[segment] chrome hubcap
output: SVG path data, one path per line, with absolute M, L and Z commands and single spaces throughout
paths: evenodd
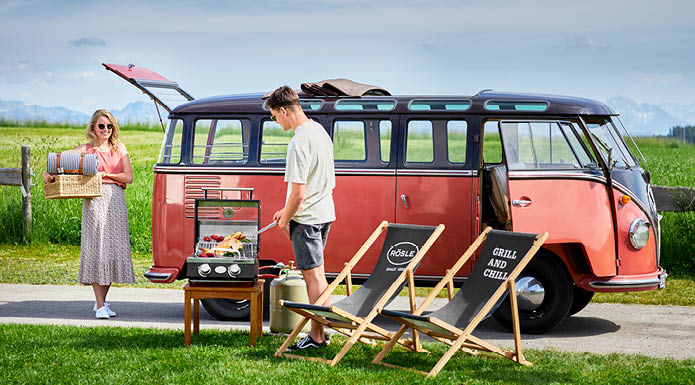
M 543 302 L 545 295 L 545 290 L 542 283 L 537 278 L 525 276 L 527 277 L 520 277 L 516 283 L 516 287 L 518 306 L 520 310 L 530 312 L 537 309 Z

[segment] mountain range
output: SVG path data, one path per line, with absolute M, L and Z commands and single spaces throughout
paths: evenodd
M 672 104 L 655 105 L 644 103 L 638 103 L 626 97 L 617 96 L 608 99 L 605 103 L 618 113 L 622 122 L 634 136 L 668 135 L 670 127 L 678 125 L 695 125 L 695 104 L 688 105 Z M 0 100 L 0 119 L 15 121 L 39 120 L 54 123 L 86 124 L 90 118 L 87 114 L 62 107 L 45 107 L 27 104 L 19 101 L 6 101 Z M 138 101 L 129 104 L 120 110 L 112 109 L 111 111 L 120 124 L 129 122 L 154 123 L 159 121 L 157 111 L 153 103 Z M 166 110 L 160 108 L 162 119 L 166 119 L 167 115 Z
M 84 113 L 72 110 L 62 107 L 45 107 L 27 104 L 19 101 L 6 101 L 0 100 L 0 119 L 12 121 L 44 121 L 50 123 L 66 123 L 83 125 L 87 123 L 91 116 Z M 130 103 L 120 110 L 114 109 L 109 110 L 120 124 L 129 123 L 154 123 L 159 121 L 157 111 L 153 103 L 139 101 Z M 168 113 L 164 109 L 160 107 L 160 112 L 164 121 Z

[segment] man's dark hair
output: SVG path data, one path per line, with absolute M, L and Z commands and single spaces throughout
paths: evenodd
M 273 109 L 277 109 L 281 107 L 287 107 L 293 105 L 299 105 L 299 99 L 297 94 L 294 90 L 287 86 L 281 86 L 272 93 L 269 97 L 266 103 L 268 107 Z

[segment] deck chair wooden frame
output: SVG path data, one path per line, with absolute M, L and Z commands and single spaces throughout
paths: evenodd
M 316 312 L 309 305 L 304 309 L 285 307 L 304 317 L 297 325 L 275 353 L 277 357 L 312 360 L 325 363 L 333 366 L 338 363 L 357 341 L 368 343 L 373 340 L 391 341 L 393 333 L 372 323 L 374 319 L 378 314 L 377 309 L 386 306 L 396 293 L 403 281 L 407 279 L 410 297 L 411 311 L 415 311 L 415 299 L 413 271 L 433 244 L 446 227 L 441 223 L 435 229 L 406 267 L 380 298 L 366 317 L 359 317 L 349 313 L 335 306 L 329 306 L 330 318 L 320 315 L 327 313 L 324 306 L 315 306 L 324 311 Z M 315 357 L 284 353 L 310 319 L 350 337 L 339 353 L 331 360 Z M 351 281 L 351 271 L 379 237 L 389 226 L 388 221 L 383 221 L 376 229 L 317 300 L 316 304 L 323 304 L 342 281 L 346 281 L 348 295 L 352 294 Z M 413 339 L 408 341 L 398 339 L 394 342 L 416 351 L 421 350 L 417 332 L 413 331 Z M 286 301 L 279 301 L 284 306 Z
M 435 327 L 424 327 L 415 323 L 415 320 L 386 314 L 382 314 L 403 324 L 373 360 L 372 363 L 389 367 L 406 369 L 433 377 L 437 375 L 458 350 L 468 354 L 477 355 L 479 351 L 496 353 L 522 365 L 528 366 L 533 365 L 523 357 L 521 342 L 517 300 L 515 286 L 515 280 L 548 237 L 548 232 L 536 236 L 532 246 L 509 275 L 500 285 L 463 330 L 431 316 L 427 321 Z M 416 330 L 450 346 L 448 350 L 428 373 L 383 362 L 381 361 L 394 347 L 398 339 L 402 337 L 408 328 Z M 513 322 L 514 346 L 514 351 L 507 351 L 472 335 L 472 333 L 478 325 L 493 308 L 502 297 L 505 291 L 509 292 Z M 488 226 L 434 288 L 413 314 L 419 317 L 440 291 L 446 286 L 450 287 L 454 276 L 464 265 L 486 239 L 491 230 Z M 381 313 L 383 308 L 377 309 Z

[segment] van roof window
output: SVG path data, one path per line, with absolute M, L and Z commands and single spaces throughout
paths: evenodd
M 438 99 L 436 100 L 414 100 L 409 104 L 408 109 L 412 111 L 464 111 L 470 108 L 471 104 L 472 104 L 470 100 L 446 100 Z
M 548 110 L 548 102 L 505 101 L 498 101 L 490 100 L 485 103 L 485 109 L 493 111 L 521 111 L 540 112 Z
M 396 104 L 396 100 L 380 100 L 348 99 L 343 99 L 337 101 L 335 105 L 335 110 L 360 111 L 390 111 L 394 109 Z
M 318 111 L 323 107 L 324 103 L 324 101 L 320 99 L 300 99 L 300 105 L 304 111 Z M 269 110 L 267 105 L 264 101 L 262 108 L 267 111 Z

